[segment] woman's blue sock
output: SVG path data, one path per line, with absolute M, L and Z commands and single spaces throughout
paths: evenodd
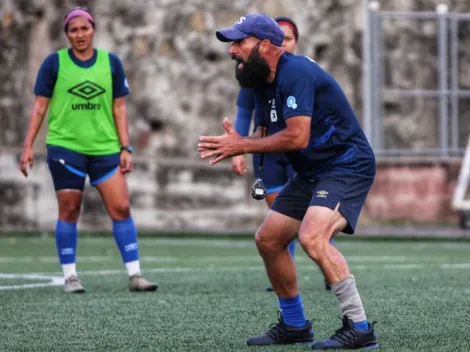
M 139 260 L 139 252 L 137 238 L 137 233 L 135 225 L 131 216 L 127 219 L 123 220 L 113 220 L 113 234 L 117 245 L 120 251 L 123 262 L 127 263 Z
M 59 219 L 58 218 L 56 225 L 55 237 L 56 239 L 56 245 L 58 252 L 59 260 L 61 265 L 68 264 L 74 264 L 76 260 L 76 251 L 78 234 L 77 229 L 77 223 L 68 223 Z

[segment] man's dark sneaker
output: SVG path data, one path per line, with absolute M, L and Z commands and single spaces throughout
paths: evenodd
M 353 328 L 353 322 L 347 316 L 343 316 L 343 327 L 335 331 L 335 334 L 326 340 L 313 343 L 310 347 L 314 350 L 346 349 L 374 349 L 379 347 L 374 329 L 374 324 L 377 322 L 368 323 L 369 328 L 368 331 L 357 330 Z
M 281 315 L 279 313 L 279 323 L 270 325 L 270 329 L 264 334 L 247 339 L 247 345 L 262 345 L 285 344 L 312 344 L 314 336 L 312 330 L 312 326 L 311 322 L 307 320 L 306 325 L 303 327 L 299 328 L 286 325 Z

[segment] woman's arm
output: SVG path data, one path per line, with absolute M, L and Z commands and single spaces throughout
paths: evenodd
M 122 97 L 113 100 L 113 115 L 120 142 L 122 146 L 129 146 L 129 130 L 127 110 L 126 101 L 126 97 Z
M 25 139 L 23 144 L 23 148 L 20 160 L 20 170 L 27 178 L 28 174 L 27 165 L 31 168 L 33 167 L 33 153 L 32 148 L 37 135 L 39 130 L 41 126 L 49 104 L 49 98 L 42 96 L 36 96 L 33 105 L 31 113 L 29 119 L 29 123 Z
M 25 139 L 22 147 L 32 147 L 38 132 L 41 126 L 46 112 L 48 108 L 49 102 L 49 97 L 37 96 L 36 95 L 33 105 L 31 113 L 29 119 L 29 123 Z

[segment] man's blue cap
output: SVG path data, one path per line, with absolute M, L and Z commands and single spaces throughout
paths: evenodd
M 251 36 L 255 37 L 262 40 L 268 39 L 275 46 L 281 46 L 284 39 L 284 33 L 277 22 L 266 14 L 250 14 L 243 16 L 230 28 L 225 28 L 215 32 L 218 39 L 223 42 L 230 42 L 244 39 Z

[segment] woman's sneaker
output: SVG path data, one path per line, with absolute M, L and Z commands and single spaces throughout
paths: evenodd
M 73 275 L 71 275 L 65 280 L 64 291 L 64 292 L 69 293 L 83 293 L 86 291 L 85 290 L 77 276 Z

